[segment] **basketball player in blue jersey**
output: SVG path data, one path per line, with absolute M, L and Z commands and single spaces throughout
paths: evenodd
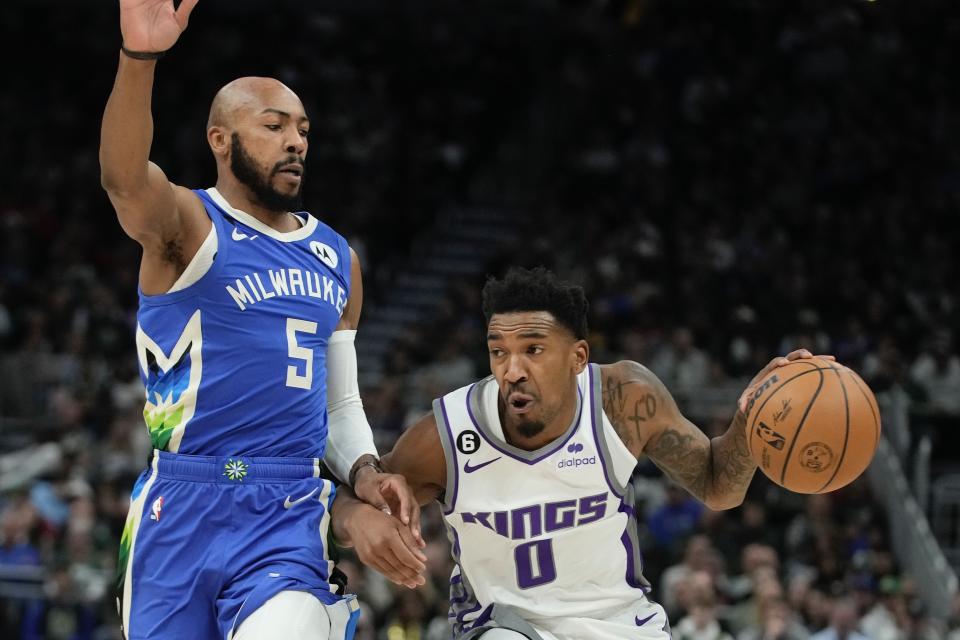
M 351 639 L 358 614 L 357 602 L 331 583 L 332 567 L 326 545 L 335 485 L 320 477 L 320 459 L 363 499 L 385 510 L 389 498 L 401 520 L 378 518 L 369 523 L 394 563 L 412 568 L 402 583 L 416 587 L 425 558 L 419 550 L 418 507 L 403 477 L 381 474 L 372 437 L 359 398 L 353 341 L 362 305 L 361 271 L 356 256 L 342 236 L 299 209 L 310 123 L 296 94 L 276 80 L 245 77 L 225 85 L 213 100 L 206 134 L 219 170 L 215 188 L 193 191 L 171 183 L 160 168 L 148 161 L 152 137 L 151 96 L 156 59 L 177 41 L 197 0 L 184 0 L 176 9 L 172 0 L 120 0 L 122 43 L 116 80 L 103 117 L 100 153 L 102 181 L 125 232 L 142 245 L 136 339 L 141 376 L 147 391 L 144 415 L 154 448 L 151 464 L 136 483 L 121 543 L 118 603 L 128 640 L 197 638 L 258 639 Z
M 630 478 L 640 454 L 645 454 L 669 476 L 712 509 L 727 509 L 741 504 L 756 467 L 747 449 L 744 414 L 746 397 L 769 371 L 794 359 L 812 357 L 804 349 L 774 360 L 749 384 L 727 433 L 712 440 L 680 414 L 672 395 L 655 375 L 638 363 L 625 361 L 609 365 L 589 364 L 585 297 L 582 289 L 559 281 L 548 270 L 515 270 L 486 284 L 483 295 L 492 376 L 436 399 L 433 412 L 410 428 L 383 459 L 384 468 L 405 476 L 422 504 L 435 500 L 441 504 L 456 566 L 450 581 L 450 617 L 457 640 L 621 640 L 627 638 L 668 639 L 670 626 L 663 608 L 648 599 L 649 584 L 642 575 Z M 369 518 L 389 518 L 343 492 L 338 495 L 333 527 L 340 543 L 353 543 L 362 560 L 375 567 L 393 561 L 368 539 Z

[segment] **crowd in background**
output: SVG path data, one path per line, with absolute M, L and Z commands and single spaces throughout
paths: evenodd
M 243 3 L 200 3 L 185 38 L 157 67 L 155 160 L 181 185 L 208 186 L 214 177 L 202 130 L 212 93 L 236 75 L 276 75 L 302 95 L 315 125 L 305 180 L 307 208 L 348 236 L 363 258 L 368 315 L 390 288 L 396 265 L 409 260 L 410 241 L 454 203 L 522 208 L 520 242 L 485 265 L 495 275 L 509 264 L 545 264 L 588 290 L 593 362 L 636 359 L 661 376 L 691 418 L 713 437 L 727 428 L 737 390 L 773 356 L 800 346 L 831 354 L 860 372 L 883 401 L 894 396 L 911 403 L 911 425 L 934 436 L 942 469 L 958 465 L 951 449 L 960 417 L 960 367 L 956 213 L 960 199 L 960 164 L 952 141 L 960 131 L 960 103 L 950 76 L 960 24 L 948 3 L 924 3 L 924 10 L 883 2 L 723 2 L 498 2 L 470 14 L 425 1 L 415 10 L 388 5 L 310 7 L 281 3 L 273 11 Z M 139 250 L 124 237 L 98 184 L 98 119 L 110 89 L 119 41 L 116 14 L 101 7 L 65 5 L 38 14 L 15 1 L 0 7 L 0 34 L 24 47 L 41 31 L 45 48 L 60 52 L 56 75 L 17 74 L 0 95 L 0 149 L 5 160 L 0 211 L 0 635 L 6 638 L 118 638 L 113 572 L 130 489 L 149 452 L 133 343 Z M 644 461 L 635 473 L 646 573 L 670 616 L 674 638 L 757 640 L 844 638 L 851 628 L 874 640 L 960 639 L 960 599 L 951 619 L 931 619 L 892 550 L 883 512 L 864 478 L 833 494 L 807 497 L 785 492 L 758 474 L 742 508 L 718 513 L 704 509 Z M 439 395 L 487 373 L 478 280 L 466 279 L 451 288 L 432 321 L 405 335 L 392 347 L 382 380 L 363 392 L 367 413 L 383 450 Z M 436 507 L 425 509 L 430 581 L 419 591 L 398 590 L 344 552 L 341 567 L 364 604 L 360 640 L 432 640 L 449 637 L 446 595 L 451 559 Z M 713 388 L 719 403 L 697 403 Z

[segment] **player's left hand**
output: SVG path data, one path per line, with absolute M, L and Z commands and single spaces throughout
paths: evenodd
M 750 382 L 739 398 L 738 403 L 738 411 L 745 415 L 749 399 L 754 393 L 757 387 L 766 377 L 770 373 L 776 369 L 796 360 L 807 359 L 815 357 L 835 362 L 836 358 L 832 355 L 820 355 L 814 356 L 808 349 L 797 349 L 784 356 L 773 358 Z
M 369 505 L 354 501 L 345 507 L 346 515 L 341 514 L 342 526 L 346 529 L 348 537 L 362 563 L 375 569 L 396 584 L 414 589 L 425 584 L 424 574 L 426 567 L 427 557 L 419 550 L 408 528 L 395 518 L 374 509 Z
M 420 523 L 420 506 L 412 490 L 402 475 L 379 472 L 367 466 L 357 474 L 353 489 L 358 498 L 379 509 L 388 515 L 394 515 L 405 525 L 409 527 L 411 533 L 421 548 L 426 546 L 421 534 Z

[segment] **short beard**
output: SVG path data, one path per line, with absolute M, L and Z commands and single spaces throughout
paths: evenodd
M 545 428 L 545 423 L 541 421 L 525 421 L 520 423 L 516 426 L 518 431 L 521 436 L 528 439 L 539 435 Z
M 238 132 L 233 132 L 231 139 L 231 169 L 235 177 L 251 191 L 256 201 L 267 210 L 279 213 L 302 210 L 302 181 L 296 192 L 291 195 L 286 195 L 277 191 L 270 183 L 269 178 L 276 174 L 280 167 L 300 161 L 296 158 L 279 162 L 268 176 L 264 177 L 260 172 L 256 162 L 246 151 L 242 144 Z

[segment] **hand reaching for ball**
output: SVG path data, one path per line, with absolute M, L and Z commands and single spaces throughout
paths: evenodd
M 738 401 L 738 410 L 745 414 L 748 413 L 747 406 L 751 397 L 755 394 L 760 383 L 766 376 L 777 368 L 784 366 L 795 360 L 801 359 L 818 358 L 833 361 L 837 359 L 832 355 L 822 355 L 814 356 L 808 349 L 799 349 L 791 352 L 784 357 L 778 357 L 774 358 L 757 374 L 754 377 L 741 395 Z

